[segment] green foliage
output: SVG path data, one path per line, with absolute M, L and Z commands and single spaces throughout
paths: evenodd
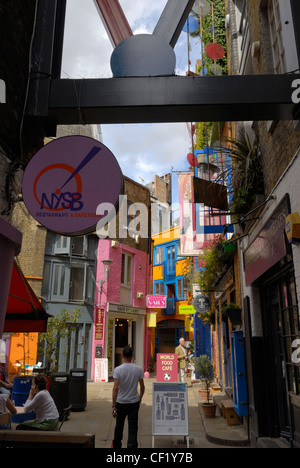
M 202 44 L 203 54 L 202 61 L 197 73 L 200 73 L 203 66 L 208 69 L 207 74 L 209 76 L 214 75 L 215 64 L 213 59 L 208 57 L 205 52 L 205 47 L 214 41 L 223 47 L 225 51 L 225 57 L 217 61 L 217 65 L 221 67 L 223 75 L 227 75 L 228 71 L 227 60 L 227 47 L 225 21 L 225 4 L 224 0 L 216 0 L 213 2 L 214 10 L 214 36 L 213 38 L 212 27 L 213 23 L 212 12 L 206 15 L 201 17 L 202 39 Z M 196 150 L 200 150 L 209 144 L 209 140 L 213 124 L 210 122 L 200 122 L 196 124 L 196 134 L 197 138 L 195 148 Z M 197 31 L 191 34 L 191 36 L 200 38 L 200 18 L 199 14 L 193 13 L 199 23 L 199 27 Z M 206 0 L 210 3 L 212 1 Z
M 225 242 L 221 235 L 216 242 L 210 244 L 208 247 L 203 250 L 203 254 L 199 257 L 199 261 L 204 265 L 204 268 L 199 272 L 198 277 L 198 282 L 202 290 L 207 291 L 213 289 L 215 282 L 222 272 L 225 266 L 225 263 L 222 257 L 221 249 Z
M 59 352 L 60 342 L 61 339 L 70 338 L 72 331 L 72 325 L 76 324 L 82 313 L 80 310 L 74 310 L 71 312 L 66 311 L 64 308 L 59 315 L 51 317 L 48 321 L 47 332 L 39 334 L 39 342 L 40 346 L 39 351 L 45 353 L 47 373 L 50 374 L 58 371 Z
M 227 141 L 231 146 L 231 151 L 230 155 L 232 163 L 233 189 L 233 200 L 231 210 L 232 208 L 233 213 L 246 214 L 252 206 L 256 196 L 259 193 L 263 193 L 263 174 L 260 154 L 256 142 L 252 144 L 246 131 L 242 131 L 237 139 L 227 139 Z
M 213 42 L 213 39 L 224 48 L 225 52 L 225 56 L 220 60 L 217 61 L 217 63 L 222 69 L 223 74 L 227 74 L 228 70 L 227 61 L 227 53 L 226 55 L 227 47 L 226 39 L 225 16 L 226 16 L 225 9 L 225 4 L 224 0 L 214 0 L 213 4 L 214 8 L 214 36 L 213 38 L 212 27 L 213 23 L 212 12 L 206 15 L 201 17 L 202 27 L 203 57 L 205 63 L 204 64 L 208 71 L 208 76 L 213 75 L 214 67 L 214 60 L 208 57 L 205 52 L 205 47 L 209 44 Z M 194 37 L 200 36 L 200 26 L 197 32 L 190 34 Z M 199 22 L 200 18 L 199 14 L 194 14 Z M 211 4 L 210 0 L 207 1 Z

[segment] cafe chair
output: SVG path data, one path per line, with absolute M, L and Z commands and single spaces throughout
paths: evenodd
M 60 431 L 64 423 L 68 418 L 70 414 L 71 410 L 71 404 L 70 406 L 60 411 L 59 418 L 55 431 Z
M 0 427 L 4 425 L 8 425 L 9 426 L 9 430 L 11 430 L 11 415 L 10 413 L 6 413 L 4 414 L 0 414 Z

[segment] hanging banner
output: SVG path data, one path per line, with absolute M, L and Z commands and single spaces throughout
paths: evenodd
M 199 256 L 202 252 L 204 245 L 204 229 L 201 229 L 199 224 L 200 220 L 198 222 L 199 227 L 197 233 L 196 210 L 194 199 L 193 183 L 194 177 L 192 172 L 179 173 L 179 199 L 180 221 L 180 236 L 181 256 Z

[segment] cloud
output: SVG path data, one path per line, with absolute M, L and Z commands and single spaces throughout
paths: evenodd
M 154 178 L 155 174 L 162 175 L 170 172 L 172 167 L 176 170 L 183 169 L 187 169 L 188 165 L 186 157 L 189 151 L 190 144 L 188 133 L 185 124 L 177 123 L 168 123 L 170 124 L 126 125 L 106 125 L 102 126 L 104 143 L 110 148 L 118 160 L 124 174 L 136 180 L 144 179 L 146 183 L 151 182 Z

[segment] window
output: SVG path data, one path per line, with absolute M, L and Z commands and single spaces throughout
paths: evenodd
M 72 243 L 72 255 L 77 255 L 82 256 L 85 254 L 86 248 L 85 237 L 74 237 L 71 239 Z
M 131 305 L 132 301 L 132 296 L 131 292 L 132 284 L 132 266 L 133 260 L 131 255 L 123 252 L 122 254 L 122 258 L 121 281 L 121 303 Z
M 70 276 L 69 299 L 70 302 L 75 302 L 84 301 L 84 295 L 85 273 L 85 266 L 83 265 L 77 265 L 75 266 L 71 266 Z
M 185 278 L 181 278 L 177 280 L 177 299 L 181 300 L 185 300 L 187 299 L 186 284 L 186 280 Z
M 131 287 L 132 279 L 132 256 L 128 254 L 124 253 L 122 255 L 122 261 L 121 280 L 121 284 L 128 287 Z
M 283 41 L 282 28 L 282 24 L 280 14 L 279 0 L 269 0 L 268 5 L 268 16 L 270 28 L 270 34 L 274 65 L 274 70 L 276 74 L 282 74 L 286 72 L 285 53 L 285 49 Z
M 57 235 L 54 245 L 54 254 L 69 254 L 70 252 L 70 243 L 71 239 L 72 238 L 68 237 Z
M 94 265 L 86 263 L 78 264 L 77 265 L 71 264 L 57 263 L 45 263 L 43 287 L 43 296 L 46 300 L 50 300 L 62 302 L 85 302 L 94 303 L 94 289 L 95 285 L 94 272 Z M 51 290 L 51 295 L 46 292 Z
M 164 288 L 164 282 L 155 282 L 154 285 L 154 294 L 157 295 L 165 295 Z
M 55 300 L 59 300 L 66 301 L 68 298 L 68 292 L 67 287 L 69 280 L 69 270 L 66 265 L 54 263 L 53 266 L 53 279 L 52 298 Z
M 51 263 L 49 262 L 45 262 L 44 267 L 43 279 L 42 288 L 42 297 L 46 300 L 50 299 L 49 298 L 50 280 L 51 267 Z
M 162 264 L 162 263 L 164 259 L 164 248 L 162 247 L 155 247 L 154 252 L 154 265 L 157 265 Z

